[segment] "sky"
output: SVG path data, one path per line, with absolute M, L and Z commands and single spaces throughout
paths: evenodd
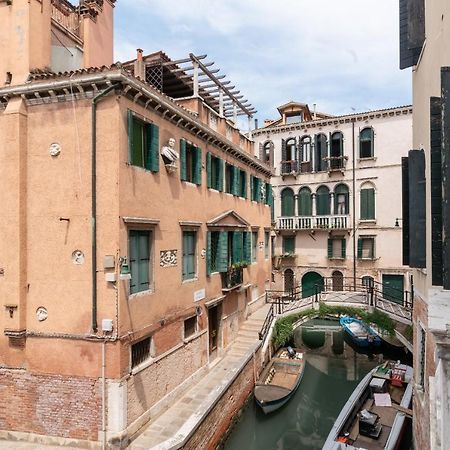
M 208 61 L 215 61 L 214 68 L 221 68 L 220 74 L 224 74 L 259 111 L 255 116 L 260 120 L 279 117 L 276 107 L 292 100 L 307 103 L 311 107 L 315 102 L 318 111 L 338 115 L 411 104 L 411 71 L 398 69 L 398 0 L 118 0 L 115 9 L 115 61 L 125 61 L 135 57 L 137 48 L 142 48 L 145 55 L 162 49 L 172 60 L 187 57 L 189 53 L 208 54 Z

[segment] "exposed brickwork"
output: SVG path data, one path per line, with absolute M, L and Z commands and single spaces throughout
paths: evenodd
M 214 407 L 208 416 L 183 448 L 185 450 L 197 450 L 201 449 L 208 450 L 214 450 L 230 426 L 234 417 L 244 404 L 251 392 L 254 386 L 254 367 L 253 359 L 251 359 L 224 395 Z M 259 350 L 254 358 L 257 363 L 260 361 L 260 352 Z
M 200 337 L 190 342 L 171 354 L 146 368 L 135 375 L 132 375 L 128 381 L 127 389 L 128 409 L 128 424 L 130 424 L 138 418 L 166 395 L 172 391 L 191 375 L 207 363 L 207 335 L 205 334 Z
M 98 441 L 98 432 L 101 426 L 101 411 L 100 384 L 97 379 L 74 377 L 50 376 L 18 371 L 0 370 L 0 396 L 1 400 L 0 413 L 0 429 L 23 432 L 28 432 L 46 435 Z

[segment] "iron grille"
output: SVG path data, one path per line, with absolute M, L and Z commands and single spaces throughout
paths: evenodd
M 131 352 L 132 353 L 131 358 L 132 359 L 131 364 L 132 368 L 136 367 L 150 357 L 151 336 L 147 338 L 132 345 Z

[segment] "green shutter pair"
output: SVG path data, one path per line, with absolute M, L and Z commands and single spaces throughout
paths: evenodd
M 368 189 L 361 189 L 360 194 L 360 218 L 363 220 L 370 220 L 375 219 L 375 192 L 373 188 Z
M 240 196 L 246 199 L 247 197 L 247 173 L 243 170 L 241 170 L 240 173 Z
M 341 243 L 341 258 L 345 259 L 346 257 L 346 242 L 345 238 L 335 239 L 329 238 L 328 241 L 328 248 L 327 250 L 328 254 L 328 258 L 330 259 L 334 257 L 333 252 L 333 241 L 335 240 L 339 240 Z
M 181 181 L 191 181 L 197 185 L 201 185 L 201 179 L 202 159 L 201 155 L 202 153 L 200 148 L 196 146 L 188 144 L 185 139 L 180 139 L 180 177 Z M 192 168 L 187 167 L 187 151 L 192 152 L 192 156 L 191 160 Z M 188 175 L 188 169 L 192 169 L 192 180 L 189 180 Z
M 128 110 L 128 133 L 129 155 L 129 163 L 142 167 L 153 172 L 159 172 L 159 127 L 152 123 L 144 123 L 140 124 L 131 110 Z M 146 139 L 146 148 L 142 148 L 143 144 L 143 136 L 141 130 L 143 126 Z
M 232 264 L 235 264 L 242 263 L 244 259 L 243 244 L 243 233 L 239 231 L 234 231 L 232 236 Z
M 285 236 L 283 239 L 283 251 L 284 253 L 295 254 L 295 237 L 291 236 Z
M 214 156 L 208 152 L 206 155 L 207 182 L 207 188 L 215 189 L 219 191 L 223 191 L 223 162 L 221 159 Z M 215 171 L 214 176 L 213 175 L 213 171 Z M 212 181 L 215 180 L 215 182 Z
M 216 265 L 215 270 L 218 272 L 228 272 L 228 232 L 218 232 L 219 235 L 217 248 L 216 250 L 215 261 Z M 206 259 L 207 275 L 210 276 L 213 270 L 212 265 L 213 257 L 212 250 L 213 252 L 212 239 L 212 232 L 207 232 L 207 246 Z
M 238 167 L 232 166 L 232 194 L 236 196 L 239 196 L 240 192 L 240 170 Z
M 243 261 L 246 265 L 251 263 L 251 235 L 252 237 L 251 232 L 247 231 L 243 233 Z
M 273 194 L 272 187 L 270 183 L 266 183 L 266 190 L 265 204 L 271 206 L 273 201 Z
M 195 277 L 195 251 L 196 233 L 193 231 L 185 231 L 182 235 L 183 240 L 182 245 L 182 276 L 183 280 L 191 279 Z

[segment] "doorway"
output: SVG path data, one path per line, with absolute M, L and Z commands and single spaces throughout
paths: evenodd
M 341 271 L 335 270 L 332 274 L 332 279 L 333 291 L 343 291 L 344 289 L 344 282 L 343 275 Z
M 312 271 L 307 273 L 303 275 L 302 280 L 302 298 L 310 297 L 316 293 L 316 288 L 317 286 L 318 292 L 322 292 L 324 288 L 324 281 L 322 276 L 316 272 Z
M 209 340 L 209 350 L 210 360 L 214 359 L 217 355 L 217 352 L 219 344 L 219 334 L 221 311 L 221 305 L 219 304 L 208 309 L 208 318 Z
M 285 293 L 288 292 L 292 292 L 294 288 L 294 274 L 292 269 L 286 269 L 284 272 L 284 289 Z

